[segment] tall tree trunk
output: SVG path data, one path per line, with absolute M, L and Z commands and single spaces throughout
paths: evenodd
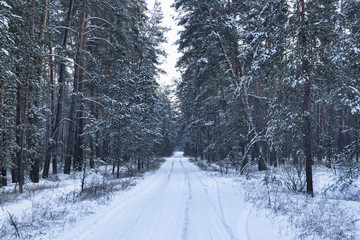
M 22 133 L 18 131 L 21 129 L 21 111 L 22 93 L 21 95 L 22 90 L 21 73 L 20 75 L 21 70 L 19 65 L 17 65 L 16 68 L 17 85 L 16 98 L 17 103 L 16 104 L 16 120 L 15 120 L 17 128 L 16 133 L 16 142 L 19 148 L 21 147 L 20 137 L 20 133 Z M 18 160 L 20 157 L 20 151 L 17 151 L 16 156 L 12 161 L 13 165 L 13 166 L 11 170 L 12 183 L 15 183 L 19 181 L 18 170 L 19 166 L 18 165 Z M 16 46 L 19 46 L 19 43 L 17 42 Z M 19 57 L 20 56 L 16 57 L 19 58 Z
M 68 132 L 66 142 L 66 153 L 65 158 L 64 173 L 66 174 L 70 174 L 70 172 L 71 164 L 74 153 L 74 146 L 73 148 L 74 140 L 74 136 L 75 126 L 74 122 L 75 118 L 75 107 L 74 105 L 75 97 L 73 94 L 72 98 L 72 102 L 70 110 L 70 114 L 69 119 L 70 119 L 68 127 Z
M 57 148 L 59 139 L 60 129 L 61 124 L 57 123 L 58 128 L 56 130 L 54 129 L 56 117 L 55 102 L 56 98 L 55 93 L 55 77 L 54 64 L 53 49 L 52 42 L 53 40 L 51 35 L 49 35 L 49 55 L 50 53 L 49 62 L 49 72 L 50 98 L 50 102 L 51 116 L 49 120 L 50 128 L 50 134 L 51 132 L 56 137 L 53 145 L 50 150 L 46 153 L 53 155 L 52 159 L 53 166 L 52 170 L 53 174 L 57 174 L 58 173 L 57 164 Z M 50 14 L 48 10 L 48 21 L 50 24 Z M 52 138 L 55 137 L 53 136 L 48 136 Z M 62 90 L 62 94 L 64 97 L 64 94 Z M 60 88 L 64 86 L 62 84 L 62 86 Z M 59 96 L 61 95 L 60 93 Z
M 84 153 L 83 149 L 84 139 L 83 133 L 84 127 L 84 106 L 82 96 L 83 98 L 85 75 L 83 57 L 83 51 L 86 46 L 86 38 L 85 34 L 86 28 L 86 15 L 87 17 L 86 8 L 86 3 L 84 0 L 84 10 L 81 15 L 81 26 L 79 35 L 78 46 L 76 57 L 76 62 L 74 80 L 74 94 L 76 95 L 75 102 L 71 103 L 80 108 L 73 107 L 76 112 L 76 121 L 77 123 L 75 133 L 75 138 L 74 161 L 74 170 L 81 171 L 82 166 L 84 159 Z
M 45 30 L 47 17 L 48 9 L 47 11 L 48 5 L 48 0 L 43 0 L 43 9 L 41 19 L 40 28 L 39 39 L 41 55 L 39 59 L 38 77 L 39 85 L 41 85 L 43 81 L 44 58 L 45 40 Z M 39 157 L 33 157 L 35 158 L 31 160 L 30 178 L 32 182 L 39 182 Z M 32 21 L 32 27 L 31 34 L 33 37 L 34 33 L 34 15 Z M 29 124 L 36 124 L 37 119 L 29 119 Z M 36 100 L 34 103 L 35 107 L 38 107 L 39 104 Z M 35 3 L 33 0 L 33 7 L 35 7 Z M 31 138 L 31 136 L 28 137 Z
M 140 173 L 141 167 L 141 161 L 139 157 L 137 163 L 137 168 Z
M 276 150 L 272 150 L 271 152 L 270 150 L 270 165 L 276 167 L 277 167 L 277 155 Z
M 7 172 L 6 167 L 1 167 L 0 170 L 1 171 L 0 174 L 1 174 L 0 176 L 1 180 L 0 183 L 0 187 L 3 186 L 7 186 Z
M 117 168 L 116 174 L 116 178 L 120 178 L 120 160 L 119 158 L 116 162 Z M 114 173 L 114 168 L 113 170 L 113 175 Z M 115 166 L 115 161 L 114 164 Z
M 22 101 L 21 92 L 22 88 L 19 82 L 18 86 L 17 97 L 18 104 L 17 102 L 16 119 L 16 124 L 17 128 L 16 133 L 16 141 L 20 149 L 18 150 L 16 154 L 17 172 L 17 181 L 19 185 L 19 192 L 21 193 L 23 192 L 24 174 L 24 141 L 25 123 L 27 107 L 28 91 L 28 87 L 25 87 L 25 90 L 23 102 L 23 107 L 22 105 Z
M 33 77 L 32 66 L 34 64 L 33 59 L 34 58 L 33 53 L 29 53 L 27 57 L 26 76 L 26 80 L 25 84 L 22 114 L 22 122 L 20 119 L 20 125 L 22 125 L 19 131 L 20 135 L 20 153 L 18 157 L 18 161 L 19 191 L 21 193 L 23 192 L 24 176 L 24 149 L 26 148 L 25 143 L 25 138 L 26 134 L 25 130 L 27 125 L 31 126 L 35 125 L 36 119 L 35 114 L 27 114 L 28 108 L 30 111 L 32 103 L 36 108 L 39 103 L 35 100 L 33 104 L 29 98 L 29 89 Z M 39 168 L 37 167 L 39 161 L 37 156 L 34 156 L 29 159 L 30 165 L 30 177 L 32 181 L 38 181 L 37 177 Z M 31 17 L 30 36 L 30 41 L 32 42 L 34 41 L 35 25 L 35 17 L 33 12 Z M 28 139 L 28 149 L 35 148 L 36 143 L 36 139 L 32 142 Z M 36 10 L 35 9 L 35 1 L 33 0 L 32 3 L 32 11 Z M 36 92 L 38 88 L 35 88 L 34 92 Z M 28 137 L 31 135 L 28 132 Z
M 4 155 L 3 153 L 4 149 L 4 136 L 2 132 L 0 132 L 0 187 L 5 186 L 7 186 L 6 169 Z M 0 124 L 4 123 L 3 122 L 4 114 L 4 95 L 5 91 L 4 86 L 3 86 L 0 81 Z
M 95 154 L 94 140 L 92 135 L 88 138 L 90 138 L 90 168 L 94 168 L 95 166 L 94 158 L 96 153 Z M 90 111 L 91 117 L 93 117 L 95 116 L 94 107 L 94 103 L 92 100 L 90 103 Z M 94 87 L 91 87 L 90 92 L 90 97 L 93 98 L 94 98 Z
M 44 42 L 45 36 L 45 29 L 47 22 L 48 4 L 48 0 L 43 0 L 43 10 L 41 18 L 40 31 L 39 37 L 40 45 L 40 50 L 41 52 L 39 69 L 38 71 L 39 81 L 42 82 L 42 78 L 44 65 L 44 58 L 45 40 Z
M 63 115 L 63 107 L 64 91 L 65 75 L 66 69 L 65 62 L 61 61 L 59 70 L 59 74 L 58 85 L 59 83 L 58 96 L 56 110 L 56 114 L 54 123 L 52 127 L 52 134 L 51 138 L 54 140 L 54 144 L 48 144 L 43 174 L 43 178 L 47 178 L 49 173 L 50 163 L 51 159 L 51 155 L 56 156 L 57 143 L 59 139 L 59 134 L 61 122 Z M 69 32 L 69 28 L 71 20 L 74 2 L 74 0 L 70 0 L 69 5 L 67 17 L 65 27 L 62 48 L 64 52 L 67 48 L 67 45 Z M 50 81 L 53 86 L 54 80 L 53 74 L 50 73 Z M 70 166 L 67 172 L 67 166 L 65 161 L 65 166 L 64 173 L 70 173 Z M 53 171 L 56 169 L 57 172 L 56 161 L 55 159 L 55 164 L 53 163 Z M 50 44 L 50 55 L 52 52 L 52 48 Z M 50 72 L 52 68 L 50 65 Z M 51 94 L 54 94 L 53 90 Z M 50 43 L 51 45 L 51 38 Z
M 307 193 L 313 196 L 313 190 L 312 167 L 311 142 L 311 137 L 310 102 L 311 87 L 310 74 L 309 64 L 307 56 L 307 40 L 305 30 L 305 0 L 300 0 L 301 8 L 300 16 L 301 18 L 301 27 L 300 38 L 302 50 L 302 67 L 303 73 L 305 77 L 305 90 L 303 104 L 303 112 L 304 124 L 303 128 L 304 144 L 304 148 L 306 160 L 306 173 Z

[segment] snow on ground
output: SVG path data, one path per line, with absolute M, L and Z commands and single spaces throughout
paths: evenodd
M 132 189 L 116 196 L 110 205 L 101 207 L 95 210 L 95 214 L 76 224 L 66 227 L 64 234 L 59 234 L 58 239 L 76 239 L 80 240 L 103 239 L 159 240 L 178 239 L 210 240 L 241 239 L 275 239 L 287 239 L 279 236 L 270 220 L 244 203 L 244 195 L 237 189 L 233 187 L 231 178 L 219 178 L 201 170 L 181 155 L 178 151 L 173 157 L 168 159 L 157 172 L 147 177 Z
M 351 240 L 360 239 L 360 179 L 353 179 L 343 178 L 343 173 L 347 172 L 346 167 L 340 171 L 335 171 L 318 164 L 313 167 L 314 190 L 315 194 L 314 198 L 302 192 L 294 192 L 288 189 L 286 185 L 290 180 L 282 168 L 273 168 L 267 171 L 261 172 L 253 169 L 244 174 L 244 176 L 231 176 L 234 180 L 234 185 L 243 190 L 246 197 L 246 202 L 250 203 L 254 206 L 261 212 L 267 212 L 268 216 L 277 222 L 279 231 L 283 234 L 293 234 L 293 239 L 316 239 L 343 240 L 347 239 Z M 305 181 L 304 171 L 300 177 Z
M 37 184 L 26 183 L 25 194 L 10 196 L 14 185 L 0 189 L 0 239 L 16 239 L 19 233 L 21 239 L 87 239 L 146 240 L 179 239 L 200 240 L 221 239 L 262 240 L 281 239 L 360 239 L 360 180 L 338 182 L 340 172 L 317 165 L 314 169 L 315 197 L 312 198 L 305 194 L 292 192 L 286 188 L 286 177 L 279 167 L 262 173 L 250 168 L 242 175 L 234 173 L 221 175 L 216 166 L 214 171 L 203 171 L 178 152 L 172 157 L 167 159 L 158 171 L 146 173 L 143 178 L 135 177 L 116 180 L 105 170 L 88 172 L 85 183 L 86 191 L 80 196 L 81 173 L 74 173 L 70 176 L 60 174 L 57 179 L 50 179 Z
M 125 189 L 135 184 L 139 179 L 138 177 L 118 179 L 113 179 L 106 169 L 89 171 L 86 175 L 85 182 L 85 191 L 80 195 L 82 172 L 74 172 L 70 175 L 60 174 L 55 177 L 45 180 L 41 180 L 39 184 L 31 183 L 24 184 L 24 194 L 13 193 L 16 185 L 12 184 L 11 185 L 0 189 L 0 239 L 50 239 L 62 232 L 67 225 L 72 225 L 76 222 L 94 213 L 98 206 L 106 204 L 111 201 L 112 194 L 118 190 Z M 99 196 L 94 193 L 94 187 L 98 187 Z M 102 190 L 108 190 L 108 193 L 103 194 Z M 108 181 L 108 184 L 103 184 L 104 180 Z

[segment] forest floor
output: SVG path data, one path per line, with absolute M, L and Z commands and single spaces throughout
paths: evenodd
M 111 172 L 112 166 L 103 166 L 96 169 L 87 169 L 86 175 L 82 172 L 73 172 L 69 175 L 60 173 L 56 175 L 52 175 L 47 179 L 41 179 L 40 183 L 32 183 L 27 180 L 24 186 L 24 193 L 20 194 L 16 184 L 10 182 L 9 186 L 0 188 L 0 239 L 52 239 L 67 228 L 75 225 L 83 220 L 90 215 L 96 213 L 99 206 L 105 206 L 111 203 L 114 196 L 120 192 L 130 189 L 143 179 L 144 175 L 148 174 L 154 170 L 158 169 L 163 161 L 159 159 L 150 166 L 149 173 L 140 173 L 134 171 L 130 171 L 123 166 L 120 170 L 120 178 L 116 178 Z M 83 191 L 81 191 L 81 186 L 85 176 Z
M 304 163 L 297 166 L 289 165 L 281 165 L 277 168 L 271 167 L 266 171 L 258 171 L 256 164 L 251 165 L 240 175 L 229 168 L 219 167 L 219 164 L 209 164 L 203 160 L 195 161 L 191 160 L 203 170 L 220 174 L 225 178 L 233 179 L 232 185 L 241 191 L 245 198 L 245 202 L 251 204 L 257 211 L 268 216 L 268 218 L 275 222 L 281 239 L 285 239 L 284 236 L 292 236 L 292 239 L 304 239 L 353 240 L 360 239 L 360 168 L 359 163 L 343 164 L 333 164 L 331 168 L 328 168 L 321 163 L 314 163 L 313 170 L 314 198 L 304 192 L 306 188 Z
M 290 180 L 284 172 L 274 168 L 263 172 L 256 171 L 255 166 L 251 166 L 241 175 L 230 171 L 226 174 L 221 174 L 217 165 L 208 165 L 204 162 L 198 161 L 196 166 L 178 151 L 173 157 L 167 159 L 158 170 L 135 176 L 125 176 L 116 180 L 106 169 L 88 172 L 86 179 L 85 189 L 80 195 L 81 173 L 66 175 L 59 174 L 57 178 L 46 180 L 39 184 L 26 184 L 25 194 L 15 194 L 13 185 L 0 190 L 0 239 L 122 239 L 140 240 L 185 239 L 193 240 L 260 239 L 360 239 L 360 185 L 358 179 L 350 182 L 344 178 L 336 171 L 320 166 L 314 166 L 315 197 L 311 198 L 306 194 L 290 191 L 287 185 L 293 181 L 299 186 L 303 185 L 294 179 Z

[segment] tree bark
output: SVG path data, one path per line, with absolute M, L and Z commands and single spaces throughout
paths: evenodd
M 2 167 L 0 168 L 1 172 L 1 179 L 0 186 L 7 186 L 7 171 L 5 167 Z
M 307 193 L 313 196 L 313 190 L 312 167 L 311 142 L 311 131 L 310 108 L 310 101 L 311 87 L 309 63 L 307 56 L 307 40 L 305 30 L 305 0 L 300 0 L 301 8 L 300 16 L 301 18 L 301 27 L 300 38 L 302 50 L 302 67 L 303 73 L 305 77 L 305 90 L 303 104 L 303 120 L 304 124 L 303 128 L 304 144 L 304 150 L 306 159 L 306 173 Z
M 59 121 L 57 124 L 57 128 L 56 130 L 54 129 L 56 117 L 55 104 L 55 78 L 53 50 L 52 42 L 53 40 L 51 35 L 49 35 L 49 51 L 50 55 L 49 64 L 49 70 L 50 92 L 50 105 L 51 109 L 50 128 L 50 132 L 54 135 L 50 138 L 55 137 L 54 142 L 52 147 L 51 145 L 51 149 L 48 154 L 52 154 L 52 158 L 53 168 L 52 167 L 53 174 L 57 174 L 58 173 L 57 166 L 57 155 L 58 157 L 57 150 L 58 142 L 60 139 L 59 134 L 60 136 L 60 127 L 61 125 Z M 48 22 L 50 22 L 50 13 L 48 13 Z M 60 95 L 62 94 L 64 97 L 64 90 Z M 59 87 L 63 89 L 63 86 Z M 58 99 L 61 100 L 61 98 Z
M 43 3 L 43 11 L 42 13 L 40 27 L 39 40 L 41 55 L 39 59 L 38 78 L 39 84 L 42 84 L 43 80 L 44 57 L 45 41 L 45 31 L 47 16 L 48 0 L 44 0 Z M 32 182 L 38 183 L 39 181 L 39 157 L 34 157 L 34 159 L 31 159 L 30 174 L 30 178 Z M 34 27 L 35 23 L 34 20 L 34 15 L 32 18 L 32 24 L 31 35 L 33 38 L 34 32 Z M 34 124 L 35 125 L 37 121 L 37 119 L 29 118 L 29 124 Z M 39 104 L 37 100 L 34 103 L 35 107 L 38 107 Z M 33 0 L 33 7 L 35 7 L 35 3 Z M 28 137 L 31 138 L 30 134 Z M 29 143 L 31 142 L 29 139 Z
M 16 124 L 17 128 L 16 133 L 16 142 L 19 148 L 21 147 L 20 138 L 20 134 L 18 129 L 20 129 L 21 119 L 21 102 L 22 96 L 21 92 L 22 90 L 22 86 L 20 72 L 21 70 L 19 65 L 17 65 L 16 68 L 17 85 L 16 98 L 17 103 L 16 104 Z M 11 170 L 12 183 L 14 183 L 18 182 L 18 160 L 16 159 L 20 158 L 19 151 L 17 151 L 16 156 L 12 161 L 13 165 L 13 166 Z M 17 46 L 19 46 L 19 43 L 17 43 Z
M 120 178 L 120 159 L 118 159 L 116 163 L 117 167 L 116 178 Z
M 48 178 L 51 158 L 53 157 L 53 169 L 53 173 L 57 175 L 57 166 L 54 170 L 54 165 L 56 166 L 56 151 L 55 153 L 57 142 L 56 133 L 53 131 L 56 131 L 56 125 L 53 124 L 54 109 L 55 101 L 55 94 L 54 87 L 55 83 L 54 78 L 53 54 L 52 45 L 52 37 L 53 36 L 49 35 L 49 51 L 50 57 L 49 61 L 50 67 L 49 71 L 50 95 L 50 104 L 51 110 L 49 122 L 49 131 L 51 134 L 47 142 L 47 146 L 45 156 L 44 168 L 43 171 L 42 176 L 44 179 Z M 48 0 L 44 0 L 44 4 L 43 13 L 41 20 L 41 27 L 40 36 L 41 46 L 40 48 L 43 54 L 44 52 L 45 43 L 43 43 L 44 39 L 44 31 L 46 23 L 46 20 L 50 21 L 50 14 L 47 9 L 48 4 Z M 42 57 L 40 68 L 40 82 L 42 78 L 43 59 Z M 62 89 L 62 81 L 59 80 L 59 88 Z M 61 100 L 62 96 L 61 91 L 59 91 L 59 97 Z M 61 121 L 57 117 L 56 120 Z M 66 28 L 65 32 L 69 30 Z M 64 45 L 63 48 L 64 50 Z
M 39 36 L 40 44 L 40 49 L 41 53 L 40 60 L 39 71 L 38 76 L 39 74 L 39 81 L 42 82 L 42 77 L 44 65 L 44 58 L 45 40 L 44 42 L 45 36 L 45 29 L 47 22 L 47 17 L 48 9 L 47 11 L 48 5 L 48 0 L 43 0 L 43 10 L 41 18 L 40 32 Z
M 94 168 L 95 166 L 94 158 L 96 154 L 94 144 L 94 140 L 92 135 L 91 133 L 90 140 L 90 168 Z M 92 100 L 90 103 L 90 111 L 91 117 L 94 117 L 95 114 L 94 109 L 94 103 Z M 91 87 L 90 92 L 90 97 L 93 98 L 94 96 L 94 89 L 95 88 Z
M 277 155 L 276 150 L 272 150 L 270 153 L 270 165 L 276 167 L 277 167 Z
M 18 83 L 17 96 L 16 120 L 16 124 L 17 128 L 16 133 L 16 141 L 20 149 L 18 150 L 16 154 L 17 174 L 17 181 L 19 184 L 19 192 L 21 193 L 23 192 L 24 174 L 23 158 L 24 148 L 24 120 L 26 119 L 27 103 L 27 91 L 28 93 L 27 87 L 25 88 L 24 101 L 22 105 L 22 98 L 21 89 L 22 91 L 21 83 Z M 22 116 L 22 111 L 20 110 L 23 110 L 23 119 Z
M 4 137 L 3 133 L 0 133 L 0 187 L 7 186 L 7 182 L 6 171 L 5 161 L 3 153 L 4 143 Z M 2 125 L 2 121 L 4 117 L 4 95 L 5 91 L 4 86 L 3 86 L 0 81 L 0 122 Z
M 87 14 L 86 9 L 86 4 L 84 0 L 84 10 L 81 15 L 81 25 L 78 43 L 78 47 L 76 57 L 76 62 L 74 80 L 74 94 L 76 95 L 75 100 L 72 104 L 80 109 L 74 108 L 76 112 L 76 121 L 77 123 L 75 133 L 75 138 L 74 161 L 74 165 L 73 163 L 74 170 L 81 171 L 82 166 L 84 159 L 84 154 L 83 150 L 84 138 L 83 134 L 84 126 L 84 116 L 83 114 L 84 110 L 84 106 L 81 99 L 83 96 L 85 75 L 83 59 L 83 51 L 86 46 L 86 38 L 85 34 L 86 28 L 86 18 Z

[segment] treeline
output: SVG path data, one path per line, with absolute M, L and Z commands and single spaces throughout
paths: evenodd
M 159 45 L 166 40 L 164 36 L 165 28 L 161 26 L 162 16 L 160 5 L 156 3 L 153 10 L 149 11 L 144 0 L 8 0 L 0 2 L 0 156 L 1 181 L 0 187 L 8 185 L 8 175 L 11 175 L 11 182 L 18 182 L 21 192 L 25 177 L 29 176 L 32 182 L 39 182 L 40 177 L 47 178 L 50 173 L 57 174 L 59 170 L 69 174 L 72 169 L 78 171 L 88 166 L 94 168 L 97 164 L 112 163 L 118 167 L 124 164 L 132 164 L 140 170 L 157 156 L 170 155 L 174 148 L 174 119 L 170 102 L 166 95 L 159 87 L 155 80 L 160 71 L 159 60 L 164 54 Z
M 240 172 L 251 162 L 257 162 L 259 170 L 286 162 L 299 163 L 306 167 L 307 192 L 313 195 L 312 166 L 314 161 L 320 161 L 331 167 L 333 163 L 359 161 L 360 145 L 360 2 L 355 0 L 265 0 L 248 0 L 244 1 L 232 0 L 176 0 L 174 6 L 180 12 L 179 25 L 183 27 L 179 42 L 180 49 L 184 54 L 178 63 L 183 76 L 178 88 L 182 120 L 185 154 L 215 162 L 231 164 Z

